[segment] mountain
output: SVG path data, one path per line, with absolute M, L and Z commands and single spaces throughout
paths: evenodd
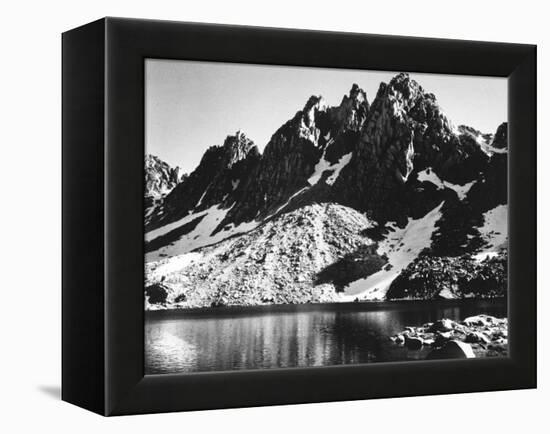
M 178 256 L 177 263 L 172 260 L 147 263 L 148 291 L 160 291 L 159 282 L 166 288 L 178 288 L 178 291 L 166 291 L 165 300 L 171 305 L 185 304 L 197 307 L 231 304 L 252 305 L 267 303 L 293 303 L 338 301 L 342 297 L 334 291 L 331 279 L 317 270 L 326 270 L 361 249 L 364 255 L 369 255 L 369 260 L 361 263 L 361 272 L 379 270 L 385 261 L 376 254 L 375 244 L 361 232 L 368 227 L 368 220 L 364 215 L 350 208 L 335 204 L 314 204 L 283 214 L 279 218 L 270 220 L 256 229 L 240 236 L 226 239 L 212 246 Z
M 507 123 L 500 125 L 494 134 L 484 134 L 469 126 L 455 127 L 440 108 L 435 97 L 406 74 L 397 74 L 388 84 L 382 82 L 372 103 L 356 83 L 338 106 L 328 106 L 321 96 L 311 96 L 302 108 L 275 132 L 261 153 L 242 131 L 227 137 L 222 145 L 208 148 L 194 172 L 177 184 L 154 206 L 146 219 L 146 297 L 149 309 L 168 307 L 199 307 L 224 304 L 251 305 L 256 304 L 362 300 L 366 299 L 488 297 L 502 295 L 506 288 L 507 204 Z M 481 286 L 478 276 L 487 277 Z
M 152 211 L 154 205 L 159 202 L 180 182 L 186 178 L 186 175 L 182 174 L 180 167 L 173 168 L 168 164 L 156 156 L 147 154 L 145 158 L 145 190 L 144 194 L 146 215 Z

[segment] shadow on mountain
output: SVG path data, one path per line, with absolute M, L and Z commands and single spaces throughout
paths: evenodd
M 152 240 L 145 245 L 145 249 L 146 253 L 152 252 L 171 244 L 178 240 L 183 236 L 193 231 L 196 227 L 202 220 L 206 215 L 202 215 L 189 222 L 171 231 Z
M 376 252 L 377 247 L 374 243 L 373 245 L 363 246 L 355 251 L 344 256 L 340 259 L 317 273 L 315 281 L 315 285 L 329 283 L 334 285 L 337 292 L 342 292 L 347 284 L 356 280 L 367 277 L 381 270 L 388 261 L 387 257 L 378 255 Z

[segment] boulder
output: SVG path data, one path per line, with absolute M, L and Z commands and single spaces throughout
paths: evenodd
M 441 346 L 453 338 L 452 333 L 452 332 L 448 331 L 450 332 L 442 332 L 444 333 L 438 332 L 436 333 L 434 342 L 435 346 Z
M 148 302 L 151 304 L 164 304 L 166 301 L 168 293 L 168 288 L 164 285 L 160 283 L 156 283 L 151 285 L 150 285 L 145 288 L 145 294 L 148 298 Z
M 494 323 L 496 323 L 499 321 L 497 319 L 491 316 L 481 314 L 483 315 L 480 315 L 469 317 L 463 320 L 463 324 L 467 325 L 468 326 L 487 326 Z
M 448 319 L 441 319 L 432 324 L 431 328 L 430 326 L 430 331 L 435 332 L 447 332 L 453 330 L 454 326 L 454 322 L 452 320 Z
M 466 343 L 479 343 L 486 344 L 491 342 L 491 340 L 484 334 L 480 332 L 471 332 L 466 335 L 465 340 Z
M 398 344 L 404 344 L 405 342 L 405 338 L 404 336 L 400 334 L 395 337 L 395 342 Z
M 423 344 L 424 343 L 422 339 L 418 337 L 413 337 L 405 336 L 405 344 L 408 349 L 413 350 L 418 350 L 422 348 Z
M 454 359 L 475 358 L 475 355 L 470 345 L 466 343 L 456 340 L 451 340 L 443 345 L 443 347 L 434 350 L 429 353 L 427 359 Z

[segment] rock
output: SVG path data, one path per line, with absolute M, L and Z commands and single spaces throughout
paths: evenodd
M 145 179 L 144 194 L 146 221 L 148 220 L 149 214 L 153 211 L 153 207 L 158 203 L 180 182 L 186 179 L 186 175 L 181 174 L 180 168 L 174 168 L 154 155 L 147 154 L 145 158 Z
M 484 298 L 506 295 L 507 285 L 507 252 L 503 251 L 484 261 L 479 261 L 468 255 L 457 257 L 448 256 L 442 257 L 430 255 L 420 256 L 405 268 L 391 284 L 386 295 L 387 299 L 397 299 L 409 297 L 419 299 L 459 298 L 473 296 Z M 446 215 L 441 219 L 451 224 L 456 220 L 447 214 L 454 212 L 460 213 L 461 211 L 443 207 Z M 436 237 L 440 245 L 453 242 L 447 235 Z
M 465 338 L 465 342 L 470 343 L 478 343 L 487 344 L 491 342 L 491 341 L 487 336 L 480 332 L 471 332 L 467 334 Z
M 145 294 L 148 298 L 148 302 L 151 304 L 164 304 L 166 301 L 168 293 L 168 288 L 164 285 L 160 283 L 156 283 L 151 285 L 150 285 L 145 288 Z
M 491 144 L 494 148 L 501 149 L 507 148 L 508 142 L 508 138 L 507 123 L 505 122 L 498 127 L 493 140 L 492 144 Z
M 444 319 L 431 324 L 426 324 L 427 327 L 409 327 L 400 334 L 405 341 L 407 348 L 416 350 L 430 345 L 434 348 L 429 354 L 429 358 L 460 358 L 505 356 L 508 352 L 507 329 L 507 320 L 480 314 L 481 319 L 476 318 L 468 322 L 483 324 L 489 323 L 493 325 L 477 325 L 465 326 L 448 319 Z M 434 333 L 425 329 L 439 328 L 444 329 L 452 326 L 451 330 L 442 332 L 438 331 Z M 422 341 L 422 347 L 418 344 Z M 397 339 L 392 339 L 395 343 Z
M 447 341 L 451 340 L 453 336 L 451 331 L 447 332 L 442 332 L 444 333 L 438 332 L 436 333 L 434 342 L 435 346 L 440 346 L 444 345 Z
M 405 338 L 404 336 L 400 334 L 395 337 L 395 342 L 398 344 L 404 344 L 405 342 Z
M 452 330 L 456 333 L 459 333 L 465 335 L 467 335 L 470 330 L 466 327 L 462 325 L 455 322 L 453 325 L 454 329 Z
M 457 358 L 461 359 L 466 358 L 476 358 L 472 348 L 469 344 L 456 340 L 452 340 L 445 343 L 443 347 L 433 350 L 428 354 L 428 359 L 452 359 Z
M 498 320 L 494 317 L 487 315 L 482 315 L 484 314 L 480 315 L 469 317 L 463 320 L 462 323 L 468 326 L 487 326 L 497 322 Z
M 500 340 L 496 342 L 492 342 L 492 343 L 488 345 L 488 349 L 492 350 L 496 350 L 502 352 L 506 351 L 507 349 L 508 344 L 507 340 Z
M 435 332 L 445 332 L 453 330 L 453 327 L 454 323 L 452 320 L 448 319 L 441 319 L 432 324 L 431 328 L 430 326 L 430 331 Z
M 184 294 L 179 294 L 174 298 L 174 302 L 177 303 L 185 302 L 186 300 L 186 295 Z
M 501 329 L 503 330 L 499 330 L 494 333 L 495 334 L 500 337 L 507 338 L 508 338 L 508 336 L 507 329 Z
M 422 339 L 418 337 L 413 337 L 405 336 L 405 344 L 408 349 L 414 350 L 418 350 L 422 348 L 423 344 L 424 343 Z

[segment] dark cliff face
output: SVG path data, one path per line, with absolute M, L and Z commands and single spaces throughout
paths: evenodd
M 196 170 L 165 199 L 162 211 L 148 226 L 149 230 L 182 217 L 192 210 L 199 211 L 218 204 L 225 209 L 232 207 L 218 228 L 231 224 L 237 224 L 267 217 L 284 207 L 295 194 L 309 186 L 308 179 L 314 171 L 316 165 L 324 155 L 327 161 L 335 162 L 354 147 L 368 113 L 369 106 L 365 92 L 355 84 L 348 94 L 344 96 L 340 105 L 329 108 L 321 97 L 312 95 L 301 110 L 274 133 L 261 156 L 251 141 L 241 133 L 228 137 L 223 146 L 208 149 Z
M 229 213 L 226 220 L 238 223 L 267 216 L 281 206 L 295 193 L 307 185 L 307 180 L 321 156 L 326 143 L 325 135 L 327 130 L 331 126 L 324 101 L 319 97 L 312 96 L 301 111 L 297 112 L 295 116 L 276 131 L 266 146 L 259 162 L 247 181 L 241 199 Z
M 312 96 L 301 110 L 275 133 L 266 147 L 256 173 L 249 185 L 247 192 L 246 215 L 239 214 L 240 208 L 237 204 L 234 215 L 237 220 L 258 216 L 265 216 L 286 205 L 297 193 L 310 187 L 308 180 L 313 173 L 317 164 L 323 158 L 332 163 L 336 162 L 345 154 L 352 150 L 368 113 L 369 106 L 365 92 L 354 84 L 348 95 L 344 96 L 340 105 L 336 107 L 328 107 L 321 97 Z
M 357 132 L 361 130 L 368 114 L 369 110 L 369 104 L 367 98 L 366 92 L 354 83 L 349 94 L 344 96 L 339 106 L 330 108 L 329 111 L 332 124 L 331 134 L 334 138 L 340 133 L 348 131 L 353 131 Z
M 218 171 L 211 175 L 196 206 L 197 211 L 205 209 L 220 203 L 224 207 L 232 205 L 235 201 L 239 200 L 242 192 L 250 173 L 254 170 L 258 163 L 260 158 L 259 151 L 252 141 L 239 131 L 233 136 L 228 136 L 225 140 L 222 148 L 216 148 L 217 152 L 217 160 L 215 166 Z
M 361 131 L 361 136 L 356 145 L 352 161 L 342 172 L 334 187 L 342 203 L 367 212 L 378 222 L 391 221 L 404 223 L 409 216 L 416 218 L 449 196 L 443 191 L 436 191 L 428 185 L 417 182 L 417 173 L 427 169 L 433 172 L 441 180 L 460 186 L 478 179 L 480 174 L 490 169 L 490 158 L 481 148 L 474 138 L 466 134 L 460 134 L 442 112 L 434 95 L 427 92 L 406 74 L 399 74 L 387 85 L 382 83 Z
M 170 223 L 186 215 L 192 210 L 202 210 L 217 204 L 227 205 L 236 201 L 242 192 L 242 188 L 250 174 L 259 162 L 260 156 L 258 150 L 251 140 L 242 133 L 238 132 L 233 136 L 228 136 L 222 146 L 211 146 L 204 154 L 198 166 L 184 181 L 179 184 L 167 195 L 162 204 L 152 216 L 147 226 L 148 230 Z
M 497 149 L 506 149 L 508 145 L 508 131 L 507 124 L 508 123 L 504 122 L 498 128 L 495 134 L 492 142 L 492 146 Z

